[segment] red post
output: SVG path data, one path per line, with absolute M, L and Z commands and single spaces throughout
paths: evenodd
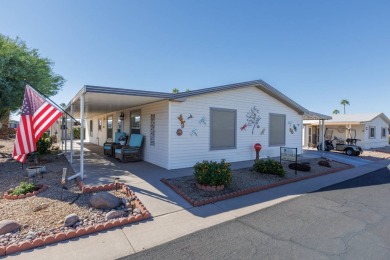
M 254 146 L 254 148 L 256 152 L 256 160 L 259 160 L 259 153 L 262 148 L 261 144 L 260 143 L 256 143 Z

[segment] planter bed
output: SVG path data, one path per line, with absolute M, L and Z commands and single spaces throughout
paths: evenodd
M 281 177 L 274 175 L 257 173 L 248 168 L 233 170 L 233 179 L 231 184 L 220 191 L 208 191 L 199 189 L 196 184 L 195 176 L 189 176 L 167 179 L 162 179 L 161 181 L 171 188 L 189 202 L 192 206 L 198 206 L 207 204 L 222 200 L 239 196 L 266 189 L 306 179 L 320 176 L 326 174 L 332 173 L 354 167 L 352 166 L 334 161 L 330 161 L 331 168 L 320 166 L 317 163 L 322 159 L 306 159 L 301 162 L 309 162 L 311 167 L 311 172 L 302 172 L 298 171 L 295 175 L 295 171 L 288 168 L 289 162 L 282 162 L 283 166 L 286 171 L 286 177 Z

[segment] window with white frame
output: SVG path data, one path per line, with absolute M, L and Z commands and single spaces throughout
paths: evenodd
M 369 138 L 375 138 L 375 133 L 376 129 L 375 126 L 370 126 L 369 129 Z
M 284 146 L 286 142 L 286 115 L 284 114 L 275 114 L 271 113 L 269 116 L 269 146 Z
M 101 131 L 102 129 L 102 120 L 100 117 L 98 120 L 98 130 Z
M 232 149 L 236 148 L 236 123 L 237 111 L 232 109 L 210 108 L 210 150 Z
M 386 128 L 382 127 L 381 130 L 381 138 L 386 138 Z
M 92 138 L 93 134 L 93 120 L 90 120 L 90 135 Z

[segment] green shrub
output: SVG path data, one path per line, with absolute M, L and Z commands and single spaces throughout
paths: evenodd
M 256 160 L 253 166 L 253 170 L 260 173 L 272 174 L 277 175 L 283 177 L 285 176 L 285 172 L 281 163 L 277 161 L 268 158 L 264 160 Z
M 11 195 L 17 195 L 26 194 L 30 192 L 32 192 L 38 190 L 38 187 L 34 184 L 33 183 L 21 182 L 19 186 L 16 187 L 12 190 Z
M 80 139 L 80 128 L 82 127 L 78 126 L 74 126 L 73 129 L 73 138 L 76 139 Z
M 196 163 L 194 167 L 194 174 L 196 179 L 199 184 L 208 185 L 225 185 L 225 186 L 230 184 L 232 179 L 232 174 L 230 166 L 230 163 L 226 163 L 224 159 L 219 163 L 215 161 L 208 161 L 204 160 L 206 161 Z
M 37 152 L 39 155 L 44 154 L 50 153 L 49 152 L 49 150 L 52 144 L 52 140 L 47 133 L 44 133 L 39 139 L 37 142 Z

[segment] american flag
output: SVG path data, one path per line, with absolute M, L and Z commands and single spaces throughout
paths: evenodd
M 21 114 L 19 125 L 17 131 L 13 154 L 13 158 L 21 162 L 26 162 L 27 154 L 36 151 L 36 143 L 41 136 L 58 118 L 62 116 L 62 112 L 49 103 L 38 93 L 30 86 L 26 85 Z

